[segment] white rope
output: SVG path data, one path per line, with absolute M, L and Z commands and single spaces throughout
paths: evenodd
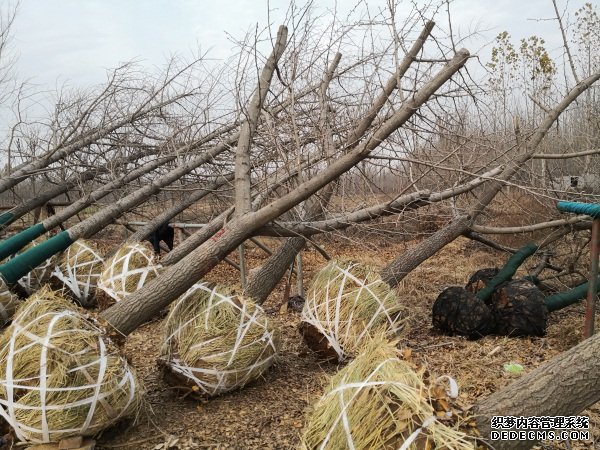
M 30 271 L 20 279 L 18 280 L 18 284 L 22 286 L 26 291 L 27 293 L 31 295 L 50 279 L 54 269 L 54 265 L 56 258 L 56 254 Z
M 430 416 L 424 421 L 422 425 L 418 428 L 407 438 L 403 444 L 398 450 L 407 450 L 410 446 L 423 431 L 423 430 L 427 428 L 436 422 L 436 418 L 434 416 Z
M 91 303 L 94 293 L 96 287 L 102 271 L 102 265 L 104 261 L 101 255 L 84 241 L 78 240 L 68 248 L 65 255 L 61 266 L 56 266 L 52 275 L 59 279 L 76 297 L 82 305 L 87 306 Z M 84 260 L 84 256 L 92 255 L 92 258 L 88 261 Z
M 140 243 L 127 244 L 119 250 L 113 258 L 106 262 L 107 266 L 104 269 L 98 281 L 97 287 L 119 302 L 134 292 L 142 288 L 146 282 L 158 276 L 161 266 L 156 263 L 155 256 L 150 250 Z M 140 267 L 134 267 L 131 261 L 134 256 L 141 256 L 146 262 Z M 138 281 L 132 290 L 128 290 L 126 284 L 129 279 L 139 275 Z
M 54 441 L 73 434 L 82 435 L 94 434 L 113 423 L 129 411 L 135 400 L 136 381 L 125 359 L 109 353 L 100 329 L 96 327 L 75 311 L 47 312 L 36 317 L 26 324 L 22 324 L 20 318 L 28 315 L 35 302 L 13 321 L 7 331 L 10 335 L 6 360 L 0 361 L 6 368 L 6 378 L 0 381 L 0 385 L 6 393 L 6 398 L 0 398 L 0 415 L 10 424 L 19 440 L 34 443 L 42 443 Z M 80 371 L 89 377 L 88 368 L 97 367 L 97 378 L 88 380 L 87 384 L 76 386 L 48 386 L 53 374 L 47 371 L 54 365 L 49 358 L 62 354 L 68 355 L 67 361 L 73 362 L 79 357 L 84 357 L 86 364 L 70 368 L 66 373 L 74 373 Z M 21 353 L 30 350 L 32 346 L 40 346 L 40 376 L 21 379 L 15 378 L 14 359 Z M 65 410 L 82 407 L 89 407 L 86 417 L 77 428 L 51 429 L 47 416 L 50 411 Z M 96 344 L 73 354 L 54 345 L 52 341 L 66 333 L 73 333 L 74 338 L 83 332 L 97 340 Z M 60 404 L 48 404 L 49 393 L 91 391 L 91 395 L 82 399 Z M 19 411 L 33 411 L 39 414 L 40 428 L 19 422 Z M 121 405 L 115 416 L 109 402 L 112 395 L 128 392 L 126 405 Z M 23 398 L 23 391 L 39 392 L 40 406 L 20 403 L 18 399 Z M 116 380 L 107 380 L 108 365 L 118 364 L 121 377 Z M 100 406 L 105 409 L 109 421 L 105 423 L 93 423 L 95 414 Z M 29 331 L 39 323 L 47 324 L 43 335 L 38 335 Z M 73 326 L 67 330 L 57 330 L 58 324 L 66 320 Z M 32 342 L 16 348 L 17 339 L 22 340 L 23 336 Z M 109 372 L 114 376 L 114 369 Z
M 381 283 L 380 278 L 369 283 L 352 274 L 352 270 L 356 265 L 351 263 L 346 269 L 334 263 L 333 267 L 336 271 L 334 276 L 330 275 L 325 288 L 324 298 L 316 298 L 316 292 L 312 290 L 312 298 L 307 299 L 301 315 L 301 321 L 312 325 L 327 341 L 329 345 L 336 353 L 340 362 L 349 358 L 348 351 L 354 350 L 345 348 L 350 338 L 358 345 L 366 338 L 370 336 L 373 326 L 384 317 L 390 333 L 397 333 L 399 329 L 397 322 L 390 314 L 389 305 L 373 291 L 372 286 Z M 378 307 L 373 313 L 368 322 L 363 324 L 362 329 L 357 335 L 350 335 L 358 330 L 353 326 L 355 307 L 359 302 L 364 289 L 378 303 Z M 340 317 L 342 305 L 350 312 L 348 319 L 343 322 Z M 338 290 L 335 294 L 330 291 L 330 287 L 341 278 L 341 282 Z M 357 286 L 346 291 L 348 280 L 355 282 Z M 334 317 L 331 317 L 330 310 L 334 310 Z M 352 306 L 348 303 L 352 301 Z
M 336 387 L 327 393 L 324 398 L 332 396 L 336 396 L 341 406 L 339 415 L 332 422 L 327 434 L 321 443 L 319 449 L 325 450 L 337 427 L 341 423 L 346 435 L 346 442 L 348 449 L 352 450 L 356 448 L 355 444 L 352 437 L 352 431 L 348 414 L 348 409 L 359 395 L 363 389 L 381 386 L 393 386 L 418 395 L 419 388 L 397 381 L 385 380 L 372 380 L 386 364 L 393 363 L 399 359 L 395 358 L 388 358 L 377 365 L 363 381 L 353 382 L 346 382 L 346 375 L 339 386 Z M 432 415 L 424 419 L 421 426 L 413 431 L 406 439 L 403 444 L 398 450 L 407 450 L 422 432 L 432 425 L 437 422 L 436 416 Z M 453 398 L 458 397 L 458 386 L 455 380 L 449 376 L 445 375 L 437 378 L 436 383 L 442 381 L 448 381 L 450 388 L 448 394 Z M 346 401 L 344 395 L 345 391 L 351 391 L 351 397 Z
M 221 352 L 211 353 L 201 360 L 206 364 L 200 367 L 190 366 L 179 358 L 167 356 L 165 361 L 172 371 L 182 375 L 190 380 L 207 396 L 215 396 L 243 386 L 267 370 L 275 360 L 277 351 L 273 332 L 269 330 L 263 310 L 257 304 L 251 313 L 246 303 L 239 304 L 231 297 L 220 294 L 215 288 L 211 288 L 202 283 L 197 283 L 185 292 L 173 307 L 167 318 L 167 324 L 180 312 L 180 308 L 184 307 L 187 299 L 199 290 L 207 292 L 206 306 L 201 313 L 193 316 L 183 322 L 165 339 L 162 353 L 166 353 L 171 346 L 176 347 L 180 335 L 185 332 L 186 328 L 200 319 L 205 329 L 209 329 L 211 310 L 224 306 L 233 307 L 237 312 L 239 320 L 236 329 L 236 337 L 233 346 L 225 349 Z M 261 351 L 254 359 L 253 364 L 237 369 L 232 367 L 240 351 L 251 346 L 255 346 L 258 341 L 261 345 Z M 263 328 L 263 334 L 256 340 L 249 341 L 246 337 L 252 326 Z M 214 366 L 210 361 L 218 357 L 228 357 L 227 364 Z M 215 341 L 217 337 L 208 341 L 195 343 L 191 348 L 198 349 Z

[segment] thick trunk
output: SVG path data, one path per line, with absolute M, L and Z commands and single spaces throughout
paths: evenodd
M 298 253 L 304 248 L 306 241 L 303 237 L 288 238 L 277 250 L 258 270 L 252 277 L 244 290 L 244 294 L 253 299 L 256 303 L 261 304 L 265 301 L 274 288 L 290 267 Z
M 600 335 L 597 334 L 547 362 L 507 387 L 493 394 L 475 405 L 474 412 L 482 438 L 486 439 L 490 437 L 491 426 L 490 421 L 493 416 L 514 416 L 518 417 L 545 416 L 569 416 L 579 414 L 587 408 L 600 400 L 600 360 L 597 356 L 600 351 Z M 496 450 L 523 450 L 531 448 L 533 441 L 516 441 L 492 441 L 491 443 Z
M 165 266 L 176 264 L 178 262 L 209 239 L 214 236 L 224 227 L 230 214 L 232 213 L 234 208 L 232 206 L 196 232 L 194 233 L 181 243 L 162 259 L 161 263 Z
M 247 119 L 243 124 L 241 129 L 236 152 L 235 165 L 235 206 L 237 215 L 244 214 L 251 210 L 251 199 L 250 192 L 251 188 L 250 163 L 250 149 L 257 126 L 260 114 L 267 95 L 276 66 L 285 49 L 287 42 L 287 27 L 280 25 L 272 53 L 267 60 L 260 74 L 257 87 L 254 95 L 247 109 Z
M 127 336 L 139 326 L 159 314 L 170 302 L 178 297 L 213 268 L 248 237 L 248 231 L 252 226 L 252 214 L 239 217 L 222 229 L 222 234 L 219 234 L 208 240 L 193 252 L 176 264 L 168 267 L 155 279 L 126 299 L 117 303 L 102 313 L 103 317 L 120 332 Z
M 454 240 L 469 229 L 470 220 L 466 215 L 453 220 L 450 224 L 435 233 L 430 237 L 412 248 L 391 263 L 381 272 L 381 276 L 384 281 L 392 287 L 396 286 L 413 270 L 424 261 L 435 254 L 442 248 Z

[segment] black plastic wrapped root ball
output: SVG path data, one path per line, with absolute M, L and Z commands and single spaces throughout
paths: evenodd
M 502 285 L 495 290 L 491 299 L 490 308 L 494 317 L 495 327 L 494 334 L 510 336 L 542 336 L 546 334 L 548 311 L 544 301 L 544 294 L 532 282 L 525 280 L 513 280 Z
M 471 338 L 478 338 L 488 334 L 493 330 L 493 317 L 489 307 L 472 293 L 460 287 L 449 287 L 440 293 L 433 306 L 432 311 L 432 318 L 433 326 L 446 333 L 462 335 Z
M 499 272 L 499 268 L 486 268 L 475 271 L 470 277 L 464 289 L 474 294 L 475 294 L 485 287 Z

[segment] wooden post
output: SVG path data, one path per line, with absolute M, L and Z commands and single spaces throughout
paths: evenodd
M 297 253 L 296 260 L 296 265 L 297 287 L 297 295 L 302 296 L 300 297 L 304 298 L 304 294 L 303 275 L 302 256 L 302 252 L 301 251 Z

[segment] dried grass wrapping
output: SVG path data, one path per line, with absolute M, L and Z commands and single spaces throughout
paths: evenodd
M 7 286 L 3 279 L 0 276 L 0 327 L 5 326 L 12 318 L 15 312 L 18 307 L 22 302 L 19 298 L 10 291 Z
M 61 293 L 74 296 L 82 306 L 93 306 L 95 299 L 95 293 L 97 284 L 104 267 L 104 260 L 99 251 L 96 244 L 90 241 L 80 239 L 75 242 L 66 250 L 61 259 L 53 274 L 61 282 L 62 286 Z
M 302 323 L 301 329 L 308 345 L 321 356 L 330 359 L 336 358 L 341 362 L 358 353 L 363 342 L 371 336 L 382 332 L 390 336 L 398 335 L 402 329 L 404 320 L 401 314 L 403 310 L 393 290 L 383 281 L 374 269 L 364 264 L 346 261 L 331 261 L 317 273 L 308 290 L 305 304 L 301 316 Z
M 188 386 L 207 397 L 215 396 L 244 386 L 264 373 L 273 363 L 277 353 L 275 332 L 261 308 L 249 300 L 232 295 L 229 289 L 219 286 L 212 289 L 206 285 L 198 283 L 193 286 L 172 306 L 166 321 L 166 335 L 161 351 L 161 363 L 165 369 L 165 376 L 167 380 L 176 384 Z
M 435 420 L 435 412 L 429 401 L 428 390 L 419 374 L 414 371 L 408 363 L 398 358 L 394 343 L 386 340 L 384 336 L 378 336 L 368 343 L 357 357 L 333 377 L 324 394 L 313 408 L 302 438 L 301 450 L 368 450 L 372 449 L 385 450 L 426 449 L 471 450 L 475 448 L 474 444 L 468 441 L 466 435 Z
M 18 439 L 32 443 L 53 442 L 69 436 L 80 435 L 92 435 L 111 425 L 124 416 L 138 411 L 141 397 L 135 374 L 113 344 L 103 336 L 102 330 L 93 324 L 77 311 L 73 304 L 44 287 L 25 302 L 18 310 L 13 322 L 0 337 L 0 414 L 13 428 Z
M 19 280 L 18 282 L 30 296 L 32 294 L 46 284 L 50 282 L 53 271 L 60 257 L 60 253 L 52 256 L 33 269 Z M 21 249 L 20 254 L 43 242 L 47 238 L 52 236 L 48 234 L 37 238 Z
M 98 288 L 107 294 L 115 300 L 120 301 L 139 289 L 158 276 L 161 266 L 157 263 L 155 254 L 150 248 L 141 243 L 127 243 L 120 247 L 114 255 L 105 262 L 103 271 L 98 281 Z

